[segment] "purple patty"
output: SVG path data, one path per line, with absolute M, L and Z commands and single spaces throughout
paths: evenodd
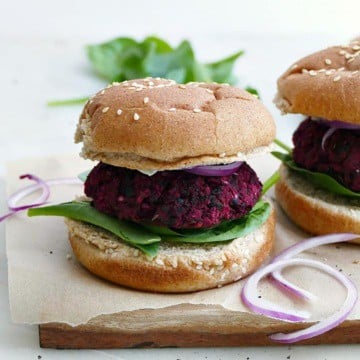
M 328 174 L 344 185 L 346 187 L 355 192 L 360 192 L 360 131 L 356 130 L 352 130 L 338 129 L 327 138 L 324 144 L 324 149 L 322 146 L 322 140 L 325 134 L 330 129 L 327 125 L 308 118 L 300 124 L 293 136 L 293 140 L 295 147 L 293 151 L 293 157 L 295 162 L 300 166 L 309 170 Z
M 102 212 L 122 219 L 180 229 L 193 228 L 208 228 L 217 225 L 223 221 L 236 219 L 248 214 L 261 195 L 262 185 L 254 171 L 244 162 L 233 175 L 218 177 L 213 176 L 209 177 L 196 175 L 182 171 L 161 171 L 152 176 L 145 175 L 137 171 L 113 166 L 100 162 L 90 173 L 85 183 L 85 194 L 93 199 L 93 206 Z

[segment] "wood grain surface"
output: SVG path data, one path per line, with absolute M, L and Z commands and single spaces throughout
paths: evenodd
M 44 348 L 79 349 L 143 348 L 178 347 L 209 347 L 232 346 L 257 346 L 282 345 L 268 340 L 268 335 L 277 332 L 287 332 L 306 327 L 312 323 L 297 324 L 282 322 L 256 315 L 245 313 L 229 311 L 217 306 L 192 305 L 187 304 L 163 309 L 140 310 L 100 316 L 92 319 L 86 324 L 74 327 L 65 324 L 55 323 L 43 324 L 39 326 L 40 346 Z M 360 343 L 360 320 L 348 320 L 336 328 L 322 335 L 306 341 L 299 342 L 298 344 L 331 344 Z

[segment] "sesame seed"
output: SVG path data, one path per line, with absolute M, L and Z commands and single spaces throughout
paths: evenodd
M 202 110 L 198 108 L 194 108 L 193 111 L 195 113 L 200 113 L 201 111 Z
M 224 158 L 226 155 L 226 153 L 221 153 L 218 155 L 220 158 Z
M 133 115 L 134 120 L 139 120 L 140 118 L 139 114 L 135 113 L 134 112 L 134 117 Z
M 121 115 L 122 114 L 122 110 L 120 109 L 118 109 L 116 113 L 118 114 L 116 115 Z
M 325 58 L 325 64 L 330 65 L 332 64 L 332 61 L 331 60 L 327 58 L 326 60 Z
M 138 91 L 136 92 L 141 91 L 144 89 L 140 87 L 138 87 L 138 89 L 137 87 L 135 91 Z
M 147 97 L 146 96 L 143 100 L 144 104 L 147 104 L 149 102 L 149 98 Z
M 302 71 L 303 74 L 310 72 L 308 70 L 303 68 Z
M 355 51 L 360 50 L 360 46 L 359 45 L 355 45 L 351 48 Z
M 179 85 L 179 88 L 182 89 L 186 89 L 186 86 L 184 85 Z
M 175 112 L 176 110 L 176 108 L 170 108 L 169 111 L 171 112 Z
M 340 50 L 339 53 L 341 55 L 345 55 L 346 53 L 346 51 L 342 50 Z
M 338 67 L 337 71 L 344 71 L 346 69 L 343 67 L 339 68 Z
M 207 92 L 211 94 L 213 94 L 213 90 L 209 89 L 206 89 Z
M 337 76 L 333 78 L 333 81 L 336 82 L 340 80 L 341 78 L 341 76 Z
M 309 73 L 310 76 L 316 76 L 317 74 L 318 73 L 314 70 L 310 70 Z
M 150 81 L 149 82 L 149 86 L 154 86 L 154 82 Z
M 349 59 L 353 56 L 351 54 L 347 53 L 346 52 L 345 57 L 347 59 Z
M 353 57 L 349 59 L 348 62 L 349 63 L 353 62 L 355 59 L 355 57 Z
M 352 75 L 355 75 L 360 71 L 356 70 L 352 72 Z
M 105 90 L 103 90 L 99 93 L 103 95 L 104 93 L 105 95 Z
M 109 110 L 109 107 L 106 107 L 102 109 L 102 112 L 105 113 Z
M 294 64 L 291 68 L 292 69 L 296 69 L 298 66 L 298 64 Z

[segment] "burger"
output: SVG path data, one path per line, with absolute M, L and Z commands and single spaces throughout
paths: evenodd
M 33 215 L 58 215 L 66 217 L 72 249 L 79 262 L 92 273 L 117 284 L 146 291 L 178 293 L 195 291 L 222 286 L 242 278 L 255 270 L 269 254 L 274 240 L 274 212 L 270 204 L 262 198 L 262 185 L 255 172 L 245 161 L 249 156 L 268 150 L 274 138 L 275 128 L 271 115 L 257 98 L 243 90 L 223 84 L 191 83 L 183 85 L 170 80 L 147 78 L 112 84 L 99 92 L 87 102 L 80 117 L 74 141 L 83 143 L 81 156 L 99 162 L 86 176 L 84 185 L 85 197 L 73 202 L 30 210 Z
M 283 113 L 302 113 L 306 118 L 299 126 L 293 135 L 294 149 L 287 154 L 273 153 L 284 162 L 280 170 L 281 178 L 275 189 L 278 202 L 291 219 L 302 228 L 313 234 L 323 234 L 343 232 L 360 233 L 360 42 L 358 38 L 346 45 L 330 47 L 301 59 L 289 68 L 278 80 L 278 92 L 274 102 Z

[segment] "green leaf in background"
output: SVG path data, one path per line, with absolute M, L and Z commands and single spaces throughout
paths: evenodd
M 146 230 L 135 224 L 125 221 L 123 221 L 100 212 L 91 206 L 89 202 L 77 202 L 73 201 L 56 205 L 28 209 L 28 216 L 60 216 L 67 217 L 72 219 L 86 222 L 100 227 L 109 231 L 122 239 L 130 245 L 138 248 L 144 252 L 149 256 L 154 256 L 154 253 L 157 248 L 154 244 L 161 241 L 159 236 Z
M 174 48 L 164 40 L 154 36 L 150 36 L 139 42 L 133 39 L 126 37 L 119 37 L 109 41 L 100 44 L 90 45 L 86 47 L 88 57 L 95 72 L 97 74 L 109 83 L 147 77 L 160 77 L 174 80 L 178 83 L 197 82 L 213 82 L 234 84 L 237 81 L 233 73 L 234 66 L 238 58 L 244 54 L 244 51 L 239 51 L 223 59 L 211 63 L 203 64 L 196 59 L 194 51 L 189 41 L 185 40 L 181 42 L 178 46 Z M 47 105 L 54 106 L 82 104 L 88 99 L 86 98 L 55 101 L 50 101 Z M 256 90 L 252 88 L 246 88 L 249 92 L 258 94 Z
M 320 188 L 324 189 L 332 193 L 344 196 L 360 198 L 360 194 L 352 191 L 341 184 L 329 175 L 322 173 L 309 171 L 309 170 L 299 167 L 294 161 L 291 154 L 286 154 L 279 152 L 272 152 L 272 155 L 280 160 L 287 166 L 294 171 L 304 176 L 307 180 Z
M 256 95 L 259 99 L 260 97 L 258 90 L 252 87 L 249 86 L 244 89 L 251 94 Z
M 208 64 L 200 64 L 195 57 L 194 51 L 189 41 L 185 40 L 180 43 L 176 48 L 172 48 L 167 42 L 157 37 L 152 36 L 145 38 L 141 43 L 129 38 L 120 37 L 104 43 L 96 45 L 91 45 L 87 47 L 88 56 L 95 71 L 101 76 L 109 82 L 138 78 L 148 77 L 146 76 L 169 78 L 181 83 L 193 81 L 221 82 L 228 82 L 233 83 L 232 71 L 236 61 L 244 52 L 240 51 L 224 59 Z
M 240 51 L 224 59 L 211 63 L 206 64 L 205 67 L 209 76 L 212 80 L 209 81 L 214 81 L 219 83 L 223 82 L 227 82 L 232 84 L 235 83 L 235 79 L 232 75 L 233 68 L 237 59 L 244 54 L 244 51 Z M 226 79 L 226 81 L 223 80 Z

